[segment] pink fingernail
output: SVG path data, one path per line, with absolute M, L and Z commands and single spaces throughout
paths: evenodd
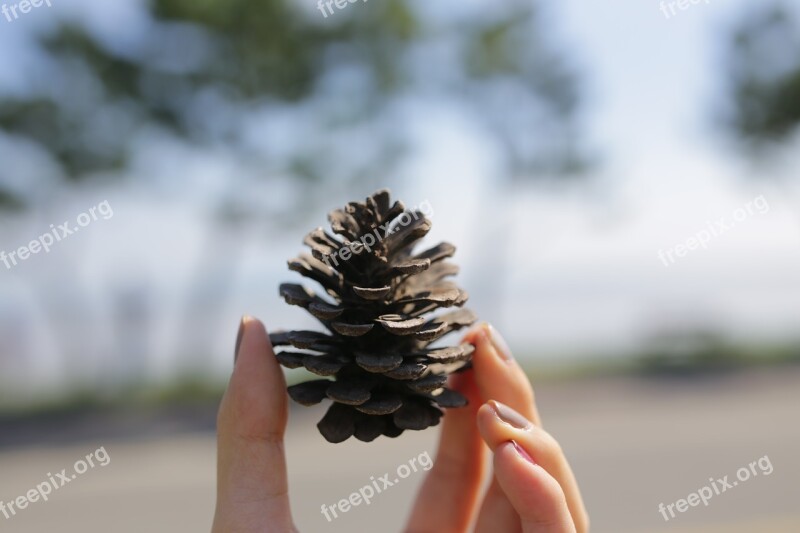
M 513 357 L 510 348 L 505 340 L 493 326 L 489 325 L 488 327 L 490 340 L 498 354 L 506 361 L 512 361 Z
M 490 400 L 488 403 L 494 411 L 497 417 L 503 422 L 514 428 L 525 430 L 529 429 L 533 424 L 517 411 L 506 405 L 494 400 Z
M 516 441 L 512 440 L 509 442 L 511 442 L 516 452 L 524 459 L 528 462 L 534 465 L 537 464 L 527 451 L 520 446 Z

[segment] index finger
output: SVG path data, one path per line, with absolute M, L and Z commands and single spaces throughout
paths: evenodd
M 488 324 L 484 324 L 468 334 L 468 341 L 477 346 L 473 358 L 473 363 L 477 384 L 484 402 L 494 400 L 510 407 L 535 425 L 541 427 L 541 421 L 535 401 L 534 389 L 524 371 L 513 357 L 507 344 L 496 330 Z M 585 525 L 588 521 L 582 498 L 573 474 L 560 448 L 552 454 L 560 456 L 558 463 L 564 467 L 551 472 L 566 494 L 568 505 L 579 531 L 586 531 Z M 495 508 L 503 508 L 503 502 L 491 501 L 493 496 L 498 499 L 497 490 L 494 486 L 490 489 L 484 508 L 484 512 L 497 512 L 500 517 L 504 514 Z
M 474 380 L 473 370 L 451 376 L 449 387 L 462 393 L 468 398 L 469 404 L 462 408 L 448 409 L 444 417 L 439 446 L 434 464 L 417 496 L 406 532 L 433 531 L 466 531 L 476 509 L 485 473 L 484 457 L 485 447 L 476 425 L 477 412 L 482 403 Z
M 514 358 L 507 344 L 496 330 L 490 324 L 485 323 L 467 334 L 465 341 L 474 344 L 476 348 L 473 358 L 473 364 L 477 384 L 483 401 L 495 400 L 510 406 L 537 425 L 541 425 L 541 420 L 536 406 L 533 387 L 522 369 Z

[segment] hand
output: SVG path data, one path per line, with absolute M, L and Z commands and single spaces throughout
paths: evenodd
M 285 378 L 275 357 L 266 331 L 262 323 L 249 317 L 243 317 L 236 344 L 234 370 L 227 390 L 222 400 L 217 419 L 218 456 L 217 473 L 217 503 L 212 533 L 276 533 L 297 532 L 292 520 L 288 496 L 288 484 L 284 448 L 284 434 L 287 422 L 288 410 Z
M 467 334 L 465 340 L 477 346 L 472 361 L 475 370 L 454 375 L 449 386 L 458 390 L 470 399 L 469 407 L 446 411 L 437 456 L 414 505 L 406 533 L 459 533 L 467 531 L 474 521 L 476 533 L 513 532 L 534 533 L 585 533 L 589 530 L 588 519 L 575 478 L 557 441 L 542 428 L 531 385 L 524 372 L 513 358 L 506 344 L 492 326 L 484 325 Z M 481 491 L 486 475 L 484 471 L 485 442 L 493 454 L 494 477 L 485 496 Z
M 477 513 L 476 532 L 490 531 L 557 532 L 588 532 L 588 522 L 574 477 L 556 441 L 540 428 L 531 386 L 521 369 L 510 357 L 508 350 L 491 328 L 484 326 L 468 334 L 467 340 L 476 345 L 474 360 L 475 370 L 453 376 L 451 386 L 470 397 L 470 407 L 448 411 L 444 419 L 440 445 L 436 460 L 420 492 L 407 528 L 408 533 L 467 532 Z M 218 417 L 218 473 L 217 504 L 212 533 L 296 532 L 290 512 L 283 438 L 287 421 L 287 399 L 283 374 L 275 358 L 264 325 L 246 316 L 242 322 L 237 343 L 237 358 L 229 386 L 222 401 Z M 485 442 L 494 454 L 494 479 L 478 510 L 484 476 Z

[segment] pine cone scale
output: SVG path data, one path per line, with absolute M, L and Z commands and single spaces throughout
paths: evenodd
M 455 246 L 445 242 L 414 255 L 412 250 L 416 243 L 431 231 L 432 223 L 421 211 L 407 211 L 402 201 L 391 202 L 389 191 L 374 193 L 363 202 L 351 202 L 327 215 L 333 235 L 318 227 L 307 234 L 303 240 L 311 252 L 288 262 L 289 269 L 320 284 L 326 293 L 321 296 L 299 284 L 288 283 L 280 285 L 279 294 L 288 304 L 303 307 L 323 325 L 328 332 L 302 331 L 270 333 L 273 346 L 295 348 L 302 352 L 283 349 L 275 354 L 279 363 L 288 368 L 303 368 L 323 378 L 288 387 L 290 398 L 304 405 L 312 405 L 327 399 L 334 401 L 317 426 L 321 434 L 330 442 L 341 442 L 353 436 L 360 440 L 371 441 L 381 435 L 395 438 L 407 430 L 421 430 L 438 424 L 443 413 L 440 408 L 457 408 L 466 405 L 465 396 L 446 388 L 447 376 L 469 365 L 474 348 L 468 344 L 436 348 L 429 346 L 445 335 L 474 323 L 476 314 L 463 309 L 445 312 L 431 318 L 427 313 L 450 307 L 461 307 L 468 297 L 467 293 L 446 279 L 459 271 L 457 266 L 444 260 L 455 254 Z M 364 237 L 369 234 L 376 238 L 371 246 Z

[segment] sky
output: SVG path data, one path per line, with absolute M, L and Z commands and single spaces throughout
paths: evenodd
M 723 54 L 719 35 L 737 19 L 746 2 L 700 3 L 667 19 L 656 2 L 591 3 L 568 1 L 552 5 L 549 13 L 562 40 L 575 51 L 588 76 L 590 104 L 589 137 L 602 150 L 603 165 L 595 179 L 599 185 L 581 193 L 554 195 L 535 188 L 502 200 L 489 211 L 499 213 L 506 206 L 513 210 L 509 241 L 523 241 L 532 233 L 532 246 L 516 246 L 511 256 L 515 267 L 504 291 L 511 304 L 500 311 L 499 321 L 511 332 L 513 342 L 541 355 L 583 352 L 602 345 L 604 353 L 629 349 L 658 332 L 708 328 L 746 339 L 785 338 L 796 334 L 800 310 L 800 192 L 796 178 L 788 170 L 774 177 L 789 181 L 781 184 L 760 177 L 747 160 L 726 149 L 710 122 L 721 93 L 716 73 Z M 465 202 L 481 207 L 492 165 L 466 164 L 454 171 L 449 153 L 475 153 L 480 144 L 457 134 L 430 133 L 428 139 L 446 138 L 451 150 L 428 146 L 433 176 L 455 174 L 476 186 L 463 188 L 463 199 L 440 200 L 445 206 Z M 665 265 L 657 253 L 670 250 L 725 218 L 732 223 L 744 208 L 748 216 L 700 248 Z M 434 223 L 457 226 L 443 230 L 457 242 L 475 227 L 446 213 Z M 430 123 L 449 129 L 438 116 Z M 467 249 L 466 256 L 487 252 Z M 464 131 L 455 123 L 450 131 Z
M 417 110 L 430 118 L 418 131 L 420 153 L 404 167 L 394 194 L 410 206 L 428 200 L 435 210 L 429 243 L 445 240 L 458 244 L 459 282 L 472 293 L 471 307 L 502 330 L 512 346 L 533 359 L 625 353 L 658 333 L 709 328 L 746 341 L 796 338 L 800 316 L 800 180 L 789 170 L 770 171 L 770 180 L 722 142 L 711 122 L 722 91 L 717 77 L 722 59 L 721 36 L 748 4 L 740 0 L 701 2 L 667 19 L 655 0 L 606 3 L 566 0 L 548 3 L 547 15 L 558 40 L 574 52 L 587 84 L 587 140 L 603 158 L 587 184 L 560 192 L 534 187 L 504 190 L 496 183 L 497 163 L 483 147 L 485 138 L 444 104 L 417 102 Z M 9 250 L 36 236 L 51 223 L 67 220 L 105 200 L 115 209 L 112 219 L 96 222 L 49 253 L 46 260 L 65 264 L 63 274 L 54 278 L 39 255 L 8 272 L 0 266 L 0 334 L 5 352 L 28 354 L 22 365 L 0 361 L 6 380 L 55 385 L 76 366 L 101 379 L 138 371 L 160 379 L 193 364 L 194 353 L 175 353 L 185 336 L 198 332 L 198 343 L 216 355 L 201 363 L 221 374 L 227 372 L 239 314 L 261 316 L 269 326 L 295 328 L 312 324 L 299 309 L 290 309 L 277 299 L 277 282 L 291 279 L 284 261 L 299 252 L 303 229 L 265 228 L 241 236 L 241 246 L 220 245 L 217 254 L 230 254 L 230 270 L 205 273 L 228 289 L 223 298 L 213 291 L 189 296 L 215 230 L 206 220 L 204 207 L 227 187 L 227 176 L 242 170 L 242 163 L 223 153 L 204 152 L 157 137 L 132 138 L 137 153 L 131 175 L 145 174 L 158 184 L 157 194 L 136 183 L 67 196 L 50 211 L 61 215 L 50 221 L 28 215 L 5 221 L 0 248 Z M 52 24 L 51 16 L 79 20 L 118 40 L 141 30 L 138 2 L 55 1 L 52 8 L 40 8 L 11 23 L 0 21 L 0 96 L 26 90 L 26 79 L 43 67 L 25 41 L 27 32 Z M 42 292 L 66 303 L 59 315 L 76 336 L 92 336 L 91 348 L 77 361 L 66 360 L 37 299 Z M 155 327 L 134 324 L 122 330 L 106 296 L 145 287 L 138 312 L 153 314 Z M 723 217 L 731 227 L 667 266 L 659 256 L 711 228 Z M 26 186 L 37 190 L 47 188 L 54 170 L 41 163 Z M 31 153 L 19 161 L 35 161 L 35 150 L 0 137 L 0 152 Z M 461 9 L 480 9 L 477 0 L 437 4 L 441 17 Z M 252 196 L 271 203 L 283 197 L 282 191 L 266 188 L 252 191 Z M 353 199 L 352 191 L 333 192 L 328 209 Z M 209 311 L 194 324 L 184 323 L 188 306 Z M 122 338 L 131 354 L 108 359 L 108 352 L 119 353 Z M 326 223 L 323 210 L 313 225 Z M 82 302 L 83 309 L 68 309 L 72 302 Z

